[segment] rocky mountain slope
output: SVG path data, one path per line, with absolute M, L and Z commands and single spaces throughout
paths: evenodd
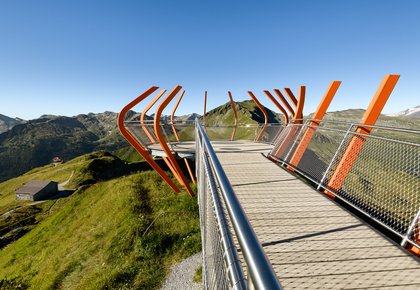
M 49 116 L 29 121 L 23 124 L 16 125 L 12 129 L 0 134 L 0 181 L 19 175 L 35 167 L 50 163 L 52 158 L 57 156 L 64 160 L 68 160 L 80 155 L 97 150 L 115 150 L 127 145 L 125 141 L 118 132 L 116 121 L 117 114 L 110 112 L 97 114 L 79 115 L 75 117 Z
M 0 114 L 0 134 L 7 131 L 11 129 L 15 126 L 19 124 L 25 123 L 26 121 L 19 118 L 11 118 L 7 116 Z

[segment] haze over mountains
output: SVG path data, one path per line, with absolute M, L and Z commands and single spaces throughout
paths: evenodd
M 80 155 L 99 150 L 114 151 L 129 146 L 119 133 L 116 122 L 117 114 L 111 111 L 97 114 L 91 113 L 69 117 L 49 115 L 44 115 L 37 119 L 27 121 L 0 115 L 0 181 L 18 176 L 33 168 L 50 163 L 53 157 L 57 156 L 65 160 L 69 160 Z M 420 117 L 420 106 L 397 113 L 394 117 L 382 115 L 377 123 L 389 126 L 414 128 L 418 128 L 418 117 Z M 263 114 L 252 101 L 236 102 L 239 124 L 248 124 L 264 122 Z M 206 121 L 208 125 L 233 124 L 233 112 L 228 102 L 206 113 Z M 350 121 L 357 121 L 361 119 L 364 110 L 355 109 L 327 113 L 326 118 Z M 266 108 L 269 115 L 269 122 L 278 122 L 283 120 L 281 115 Z M 194 113 L 175 118 L 181 121 L 191 121 L 200 115 Z M 127 116 L 132 120 L 139 120 L 139 114 L 131 111 Z

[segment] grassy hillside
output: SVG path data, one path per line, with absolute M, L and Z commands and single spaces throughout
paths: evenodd
M 118 158 L 108 153 L 95 153 L 80 157 L 56 167 L 46 166 L 35 169 L 20 177 L 0 183 L 0 228 L 15 218 L 17 228 L 26 226 L 24 222 L 18 222 L 23 213 L 32 219 L 26 234 L 0 250 L 0 289 L 13 288 L 20 284 L 22 289 L 142 289 L 157 289 L 161 284 L 171 264 L 200 250 L 200 240 L 197 201 L 188 197 L 185 191 L 177 197 L 153 170 L 131 172 L 137 168 L 141 168 L 141 162 L 136 165 L 124 163 Z M 67 180 L 73 172 L 70 186 L 78 188 L 73 194 L 67 197 L 34 204 L 15 201 L 14 189 L 31 179 L 49 179 L 61 182 Z M 17 211 L 3 214 L 17 207 Z M 10 234 L 4 233 L 1 239 Z

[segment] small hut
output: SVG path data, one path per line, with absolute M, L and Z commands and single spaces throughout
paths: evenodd
M 27 183 L 22 187 L 16 191 L 16 200 L 23 200 L 34 201 L 46 199 L 54 195 L 58 192 L 58 186 L 57 182 L 51 181 L 36 180 L 32 180 Z

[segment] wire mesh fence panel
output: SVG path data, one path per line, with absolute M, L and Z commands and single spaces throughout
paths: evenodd
M 354 132 L 350 132 L 345 138 L 344 143 L 334 159 L 321 185 L 334 192 L 340 197 L 369 215 L 401 236 L 405 235 L 420 208 L 420 181 L 419 176 L 420 144 L 380 137 L 373 135 L 365 135 Z M 350 160 L 353 164 L 344 164 L 342 158 L 355 154 L 354 158 Z M 344 171 L 344 175 L 340 176 L 340 169 L 344 166 L 350 166 L 350 170 Z M 341 180 L 339 188 L 333 180 Z M 399 137 L 403 136 L 405 132 L 399 132 Z
M 195 139 L 195 126 L 193 121 L 175 121 L 175 122 L 171 124 L 172 129 L 173 131 L 175 130 L 177 135 L 178 135 L 179 140 L 183 142 L 188 141 L 194 141 Z
M 129 132 L 144 146 L 147 146 L 155 143 L 157 139 L 153 128 L 153 124 L 148 123 L 144 124 L 143 125 L 139 122 L 129 121 L 131 122 L 126 122 L 124 123 Z
M 262 142 L 269 143 L 271 144 L 276 138 L 278 136 L 285 126 L 281 124 L 278 124 L 274 123 L 272 124 L 267 124 L 267 126 L 264 132 L 259 141 Z
M 213 141 L 226 141 L 231 140 L 232 135 L 235 128 L 235 126 L 206 126 L 205 128 L 208 138 Z M 251 140 L 253 141 L 256 137 L 259 131 L 258 125 L 237 125 L 234 140 Z
M 289 124 L 283 131 L 277 141 L 275 141 L 276 143 L 274 147 L 270 153 L 270 157 L 271 156 L 279 160 L 284 161 L 286 157 L 292 153 L 291 150 L 294 147 L 296 138 L 298 137 L 300 133 L 303 126 L 302 124 Z
M 332 129 L 329 124 L 322 124 L 319 126 L 306 126 L 299 135 L 291 152 L 285 159 L 285 162 L 293 166 L 297 169 L 304 175 L 316 182 L 320 182 L 336 152 L 340 146 L 341 142 L 346 134 L 348 125 Z
M 220 189 L 217 185 L 215 177 L 211 167 L 206 159 L 206 154 L 199 145 L 198 150 L 197 159 L 199 199 L 200 219 L 202 234 L 203 262 L 203 276 L 206 289 L 230 289 L 237 281 L 232 281 L 232 264 L 228 264 L 228 257 L 237 256 L 237 252 L 236 248 L 231 246 L 226 247 L 226 241 L 230 241 L 230 245 L 233 245 L 233 239 L 227 218 L 224 204 L 222 203 Z

